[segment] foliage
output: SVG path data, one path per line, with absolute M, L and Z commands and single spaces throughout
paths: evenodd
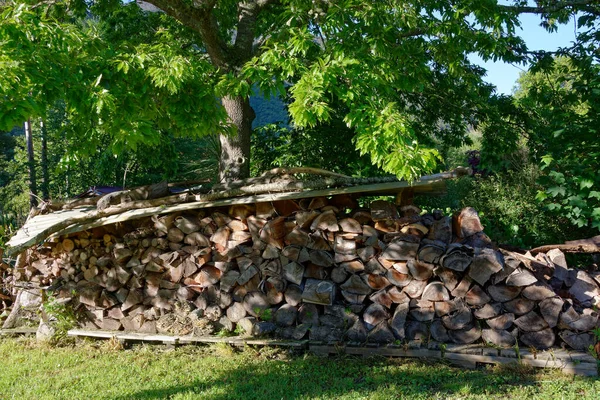
M 159 145 L 164 132 L 177 136 L 198 137 L 223 130 L 224 112 L 215 98 L 213 68 L 191 46 L 172 45 L 175 40 L 163 20 L 143 13 L 132 3 L 122 8 L 120 15 L 130 18 L 126 21 L 138 21 L 141 35 L 121 36 L 132 32 L 108 35 L 111 20 L 99 23 L 92 19 L 78 20 L 68 14 L 59 20 L 42 10 L 22 4 L 4 9 L 0 26 L 0 62 L 3 72 L 0 82 L 0 93 L 5 99 L 0 106 L 0 129 L 10 129 L 28 118 L 45 117 L 49 109 L 58 101 L 64 102 L 65 123 L 62 128 L 65 139 L 78 145 L 70 147 L 69 157 L 92 156 L 100 146 L 116 154 L 137 149 L 140 145 Z M 150 38 L 146 35 L 151 27 L 154 33 Z
M 263 171 L 282 166 L 289 167 L 316 167 L 353 176 L 374 176 L 382 173 L 371 164 L 368 157 L 359 154 L 352 142 L 354 131 L 350 129 L 341 120 L 333 120 L 326 124 L 319 125 L 314 128 L 292 128 L 271 124 L 256 129 L 252 138 L 252 152 L 251 171 L 252 175 L 258 175 Z
M 584 56 L 582 57 L 549 59 L 535 71 L 525 74 L 519 79 L 519 88 L 515 95 L 516 106 L 528 117 L 527 131 L 529 134 L 527 144 L 535 161 L 539 163 L 545 174 L 540 178 L 544 188 L 539 191 L 537 198 L 545 203 L 548 209 L 565 216 L 576 227 L 590 227 L 600 229 L 600 140 L 600 132 L 597 128 L 600 124 L 600 68 L 597 63 L 598 57 Z
M 43 311 L 49 318 L 49 323 L 54 329 L 54 333 L 51 341 L 56 344 L 60 343 L 64 343 L 68 336 L 67 335 L 68 330 L 72 329 L 77 323 L 77 317 L 73 309 L 70 305 L 59 301 L 54 296 L 49 296 L 42 305 Z
M 0 343 L 0 354 L 5 366 L 0 377 L 0 398 L 70 399 L 133 399 L 152 398 L 191 399 L 201 398 L 220 399 L 261 399 L 268 398 L 305 399 L 387 399 L 401 397 L 411 399 L 452 398 L 470 399 L 501 398 L 511 399 L 534 398 L 595 399 L 600 389 L 599 379 L 564 375 L 554 370 L 532 374 L 516 369 L 464 370 L 447 366 L 442 363 L 378 358 L 295 356 L 285 358 L 271 359 L 268 354 L 249 348 L 243 352 L 221 351 L 214 347 L 182 347 L 167 351 L 155 346 L 142 346 L 126 351 L 108 351 L 96 342 L 81 343 L 72 347 L 47 348 L 28 341 L 5 339 Z
M 486 233 L 495 243 L 506 244 L 524 248 L 530 248 L 549 243 L 562 243 L 567 240 L 590 236 L 590 231 L 582 229 L 574 229 L 569 226 L 566 218 L 557 217 L 554 213 L 539 207 L 539 203 L 536 199 L 537 192 L 541 187 L 537 182 L 540 175 L 539 169 L 531 165 L 525 165 L 520 169 L 483 177 L 466 177 L 448 182 L 448 193 L 440 197 L 419 197 L 414 200 L 419 206 L 427 210 L 440 209 L 449 214 L 468 206 L 474 208 L 478 211 Z
M 9 128 L 29 117 L 44 116 L 49 105 L 60 99 L 66 102 L 67 137 L 79 141 L 75 154 L 91 154 L 101 143 L 117 154 L 144 144 L 159 144 L 161 134 L 198 136 L 232 131 L 224 109 L 216 99 L 225 96 L 247 98 L 257 86 L 265 96 L 290 94 L 289 112 L 296 127 L 311 128 L 338 117 L 354 130 L 354 144 L 375 166 L 409 180 L 439 167 L 439 153 L 432 143 L 440 139 L 447 147 L 468 143 L 467 127 L 478 123 L 489 110 L 494 88 L 481 81 L 485 71 L 469 62 L 467 54 L 476 53 L 485 59 L 523 62 L 528 51 L 515 32 L 520 12 L 539 13 L 550 30 L 554 21 L 567 22 L 569 13 L 580 9 L 582 16 L 593 19 L 597 6 L 575 2 L 557 8 L 545 5 L 538 11 L 525 10 L 521 0 L 505 4 L 464 0 L 450 2 L 435 0 L 406 2 L 346 0 L 340 2 L 295 0 L 240 3 L 233 1 L 202 3 L 198 2 L 149 0 L 175 18 L 141 11 L 133 2 L 68 0 L 36 4 L 10 2 L 4 11 L 0 32 L 0 62 L 5 73 L 0 81 L 0 92 L 5 98 L 0 125 Z M 345 107 L 343 115 L 334 115 L 336 101 Z

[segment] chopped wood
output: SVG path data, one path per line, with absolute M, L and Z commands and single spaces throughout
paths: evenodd
M 491 328 L 498 331 L 505 330 L 509 328 L 514 324 L 515 318 L 514 314 L 510 313 L 505 313 L 493 318 L 491 318 L 486 320 L 487 325 Z M 519 317 L 522 318 L 524 317 Z
M 474 208 L 468 207 L 461 210 L 458 214 L 454 215 L 453 220 L 454 233 L 460 239 L 469 237 L 479 232 L 483 231 L 483 227 L 481 224 L 478 213 Z
M 482 331 L 478 327 L 474 326 L 472 328 L 463 330 L 451 330 L 448 332 L 449 336 L 454 343 L 461 344 L 469 344 L 474 342 L 481 338 Z
M 502 270 L 504 266 L 504 262 L 502 254 L 491 249 L 482 249 L 481 252 L 474 257 L 470 265 L 469 271 L 469 275 L 473 280 L 481 285 L 485 285 L 489 280 L 493 274 Z
M 502 303 L 487 303 L 482 307 L 478 309 L 473 311 L 474 316 L 478 319 L 486 319 L 493 318 L 499 315 L 502 310 Z
M 480 286 L 476 285 L 472 285 L 474 286 L 466 293 L 465 298 L 466 302 L 470 305 L 475 306 L 482 306 L 489 302 L 491 299 Z
M 533 347 L 537 349 L 546 349 L 552 347 L 555 341 L 555 334 L 551 328 L 547 328 L 539 331 L 527 332 L 519 336 L 519 338 L 525 345 Z
M 513 347 L 515 345 L 516 341 L 515 337 L 506 330 L 482 329 L 482 337 L 484 341 L 498 347 L 507 348 Z
M 313 221 L 310 226 L 310 229 L 313 231 L 317 230 L 317 229 L 325 231 L 336 232 L 340 230 L 335 213 L 331 211 L 326 211 L 318 215 Z
M 410 259 L 407 264 L 409 270 L 412 277 L 417 280 L 421 280 L 425 281 L 431 278 L 433 274 L 434 265 L 418 261 L 414 259 Z
M 493 285 L 488 287 L 488 292 L 494 301 L 502 302 L 506 302 L 511 300 L 515 298 L 520 295 L 522 289 L 521 287 L 498 284 L 499 285 Z
M 553 297 L 542 300 L 539 304 L 540 312 L 542 316 L 550 328 L 554 328 L 558 323 L 559 316 L 564 304 L 564 300 L 559 297 Z
M 422 295 L 422 299 L 425 300 L 436 302 L 442 301 L 446 301 L 450 300 L 450 296 L 447 290 L 441 282 L 431 282 L 425 287 Z
M 302 294 L 302 298 L 304 302 L 316 304 L 329 305 L 333 304 L 334 296 L 335 298 L 335 289 L 336 285 L 330 281 L 311 279 L 307 279 L 305 285 L 304 290 Z
M 537 282 L 537 278 L 528 270 L 518 268 L 506 278 L 506 285 L 511 286 L 523 287 L 531 285 Z

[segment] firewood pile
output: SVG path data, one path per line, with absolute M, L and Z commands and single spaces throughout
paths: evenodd
M 468 207 L 452 218 L 438 212 L 423 214 L 413 205 L 398 208 L 386 201 L 373 201 L 368 209 L 361 209 L 351 196 L 339 195 L 328 199 L 324 197 L 197 210 L 151 217 L 96 228 L 52 240 L 30 253 L 26 269 L 14 272 L 14 278 L 53 288 L 58 297 L 71 298 L 71 304 L 85 316 L 81 324 L 87 328 L 199 335 L 227 331 L 256 335 L 271 334 L 281 338 L 384 343 L 415 340 L 463 344 L 483 342 L 502 347 L 525 346 L 543 349 L 558 345 L 585 351 L 597 342 L 592 330 L 600 326 L 595 306 L 600 302 L 600 273 L 569 268 L 560 249 L 534 255 L 497 250 L 484 233 L 476 211 Z

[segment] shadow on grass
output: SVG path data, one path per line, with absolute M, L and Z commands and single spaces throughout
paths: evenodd
M 191 384 L 179 386 L 175 385 L 143 390 L 115 399 L 166 399 L 207 398 L 216 400 L 233 399 L 295 399 L 320 397 L 333 399 L 343 397 L 358 398 L 442 398 L 473 395 L 497 397 L 504 397 L 509 389 L 519 390 L 515 386 L 523 387 L 536 384 L 535 375 L 525 374 L 518 370 L 499 373 L 485 370 L 464 370 L 447 366 L 441 363 L 436 364 L 403 360 L 378 358 L 366 359 L 344 356 L 325 358 L 306 356 L 284 361 L 274 361 L 240 365 L 222 372 L 198 371 L 198 378 Z

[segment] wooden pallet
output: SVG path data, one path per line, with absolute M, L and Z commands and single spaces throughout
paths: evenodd
M 14 328 L 12 329 L 0 329 L 0 336 L 10 336 L 35 335 L 37 331 L 37 328 Z
M 598 364 L 596 359 L 588 354 L 580 352 L 572 352 L 560 349 L 553 349 L 533 353 L 527 350 L 509 349 L 499 349 L 474 345 L 448 345 L 441 348 L 429 348 L 410 343 L 406 346 L 391 345 L 383 346 L 366 346 L 350 343 L 344 344 L 309 342 L 309 351 L 319 355 L 342 354 L 360 355 L 367 357 L 375 356 L 413 358 L 446 360 L 452 364 L 473 369 L 486 364 L 501 364 L 518 363 L 538 368 L 547 368 L 560 369 L 563 373 L 576 375 L 591 376 L 598 376 Z
M 123 343 L 136 342 L 143 342 L 160 343 L 173 346 L 188 344 L 203 344 L 224 343 L 229 345 L 242 347 L 247 345 L 252 346 L 273 346 L 304 350 L 308 348 L 308 340 L 292 341 L 269 339 L 258 339 L 235 336 L 229 337 L 203 336 L 179 336 L 159 334 L 149 334 L 118 331 L 90 330 L 74 329 L 68 331 L 68 336 L 79 337 L 86 337 L 106 339 L 116 339 Z
M 307 350 L 318 355 L 344 354 L 368 357 L 377 356 L 426 359 L 433 360 L 446 360 L 454 365 L 473 369 L 484 365 L 518 363 L 538 368 L 549 368 L 558 369 L 567 374 L 590 376 L 598 376 L 598 361 L 590 355 L 582 352 L 568 351 L 560 349 L 551 349 L 546 351 L 532 352 L 528 350 L 511 348 L 507 349 L 499 349 L 477 345 L 460 345 L 450 344 L 441 346 L 435 343 L 425 346 L 417 341 L 410 342 L 406 345 L 383 345 L 355 343 L 329 343 L 304 340 L 296 341 L 290 340 L 260 339 L 240 337 L 192 336 L 180 336 L 111 331 L 74 329 L 67 332 L 69 336 L 78 337 L 87 337 L 105 339 L 115 339 L 126 345 L 136 342 L 159 343 L 171 346 L 175 346 L 187 344 L 204 344 L 223 343 L 234 346 L 271 346 L 284 347 L 296 350 Z

